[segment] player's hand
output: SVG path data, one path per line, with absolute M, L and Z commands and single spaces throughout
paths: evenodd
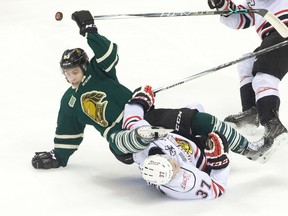
M 133 94 L 131 99 L 128 102 L 128 103 L 133 104 L 139 104 L 143 107 L 144 111 L 145 112 L 146 112 L 151 109 L 154 105 L 155 100 L 155 96 L 152 90 L 152 87 L 148 85 L 142 87 L 140 87 L 135 90 Z
M 81 10 L 83 11 L 77 11 L 72 14 L 72 20 L 74 20 L 77 24 L 80 30 L 80 34 L 83 36 L 85 36 L 87 32 L 93 32 L 97 33 L 98 31 L 96 25 L 95 26 L 93 17 L 89 11 Z
M 61 161 L 57 158 L 55 153 L 53 149 L 52 151 L 48 152 L 36 152 L 33 158 L 32 159 L 32 166 L 36 169 L 44 169 L 57 168 L 61 166 L 63 166 L 62 165 Z
M 228 151 L 229 151 L 228 144 L 226 137 L 224 135 L 217 131 L 214 132 L 207 135 L 209 136 L 209 137 L 207 141 L 205 150 L 204 150 L 207 162 L 207 166 L 210 166 L 212 170 L 213 169 L 222 169 L 228 166 L 229 164 L 229 159 L 227 155 Z
M 230 3 L 230 0 L 208 0 L 208 4 L 211 10 L 212 9 L 223 10 L 227 9 Z

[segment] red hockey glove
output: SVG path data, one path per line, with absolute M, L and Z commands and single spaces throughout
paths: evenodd
M 144 111 L 145 112 L 146 112 L 151 109 L 152 106 L 154 106 L 155 98 L 154 98 L 155 96 L 152 90 L 152 87 L 148 85 L 145 86 L 141 87 L 140 87 L 135 90 L 133 94 L 131 99 L 127 102 L 130 104 L 139 104 L 143 107 Z
M 211 169 L 222 169 L 228 166 L 229 164 L 229 159 L 227 155 L 228 151 L 228 144 L 227 140 L 224 135 L 217 131 L 214 132 L 209 134 L 208 133 L 209 138 L 207 142 L 205 150 L 204 150 L 207 162 L 207 166 L 211 167 Z

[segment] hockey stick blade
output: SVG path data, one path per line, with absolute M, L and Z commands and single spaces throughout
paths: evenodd
M 243 61 L 253 57 L 262 55 L 271 51 L 287 45 L 288 45 L 288 40 L 286 40 L 284 41 L 279 43 L 263 49 L 256 52 L 251 53 L 247 55 L 241 57 L 232 61 L 225 63 L 215 67 L 204 71 L 185 78 L 177 82 L 158 88 L 153 91 L 155 94 L 162 91 L 166 90 L 185 83 L 208 74 L 210 74 L 219 70 L 235 64 Z
M 278 18 L 273 14 L 271 12 L 267 12 L 263 17 L 270 23 L 283 38 L 287 38 L 288 36 L 288 29 L 286 25 Z

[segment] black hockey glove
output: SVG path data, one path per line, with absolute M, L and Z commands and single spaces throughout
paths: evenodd
M 212 9 L 217 9 L 221 10 L 225 8 L 223 7 L 225 3 L 225 7 L 227 3 L 228 6 L 230 0 L 226 1 L 228 0 L 208 0 L 208 4 L 211 10 Z
M 133 94 L 131 99 L 127 102 L 130 104 L 139 104 L 143 107 L 144 111 L 145 112 L 146 112 L 151 109 L 154 105 L 155 98 L 154 98 L 155 96 L 152 90 L 152 87 L 148 85 L 142 87 L 140 87 L 135 90 Z
M 74 20 L 77 24 L 80 29 L 80 34 L 83 36 L 85 36 L 87 32 L 93 32 L 97 33 L 98 31 L 96 25 L 94 24 L 94 20 L 90 12 L 88 11 L 83 10 L 81 11 L 77 11 L 72 14 L 72 20 Z
M 229 159 L 227 155 L 229 149 L 228 147 L 228 143 L 226 138 L 224 135 L 217 131 L 214 132 L 207 135 L 209 136 L 209 137 L 207 141 L 206 147 L 204 150 L 207 162 L 207 166 L 212 168 L 210 169 L 222 169 L 228 166 L 229 164 Z
M 36 152 L 34 157 L 32 159 L 32 166 L 36 169 L 44 169 L 57 168 L 61 166 L 62 166 L 62 164 L 60 160 L 56 157 L 54 150 L 53 150 L 49 152 Z

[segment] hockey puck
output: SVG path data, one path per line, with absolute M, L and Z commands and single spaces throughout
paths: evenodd
M 63 18 L 63 13 L 61 12 L 56 12 L 55 17 L 55 18 L 57 21 L 61 21 Z

